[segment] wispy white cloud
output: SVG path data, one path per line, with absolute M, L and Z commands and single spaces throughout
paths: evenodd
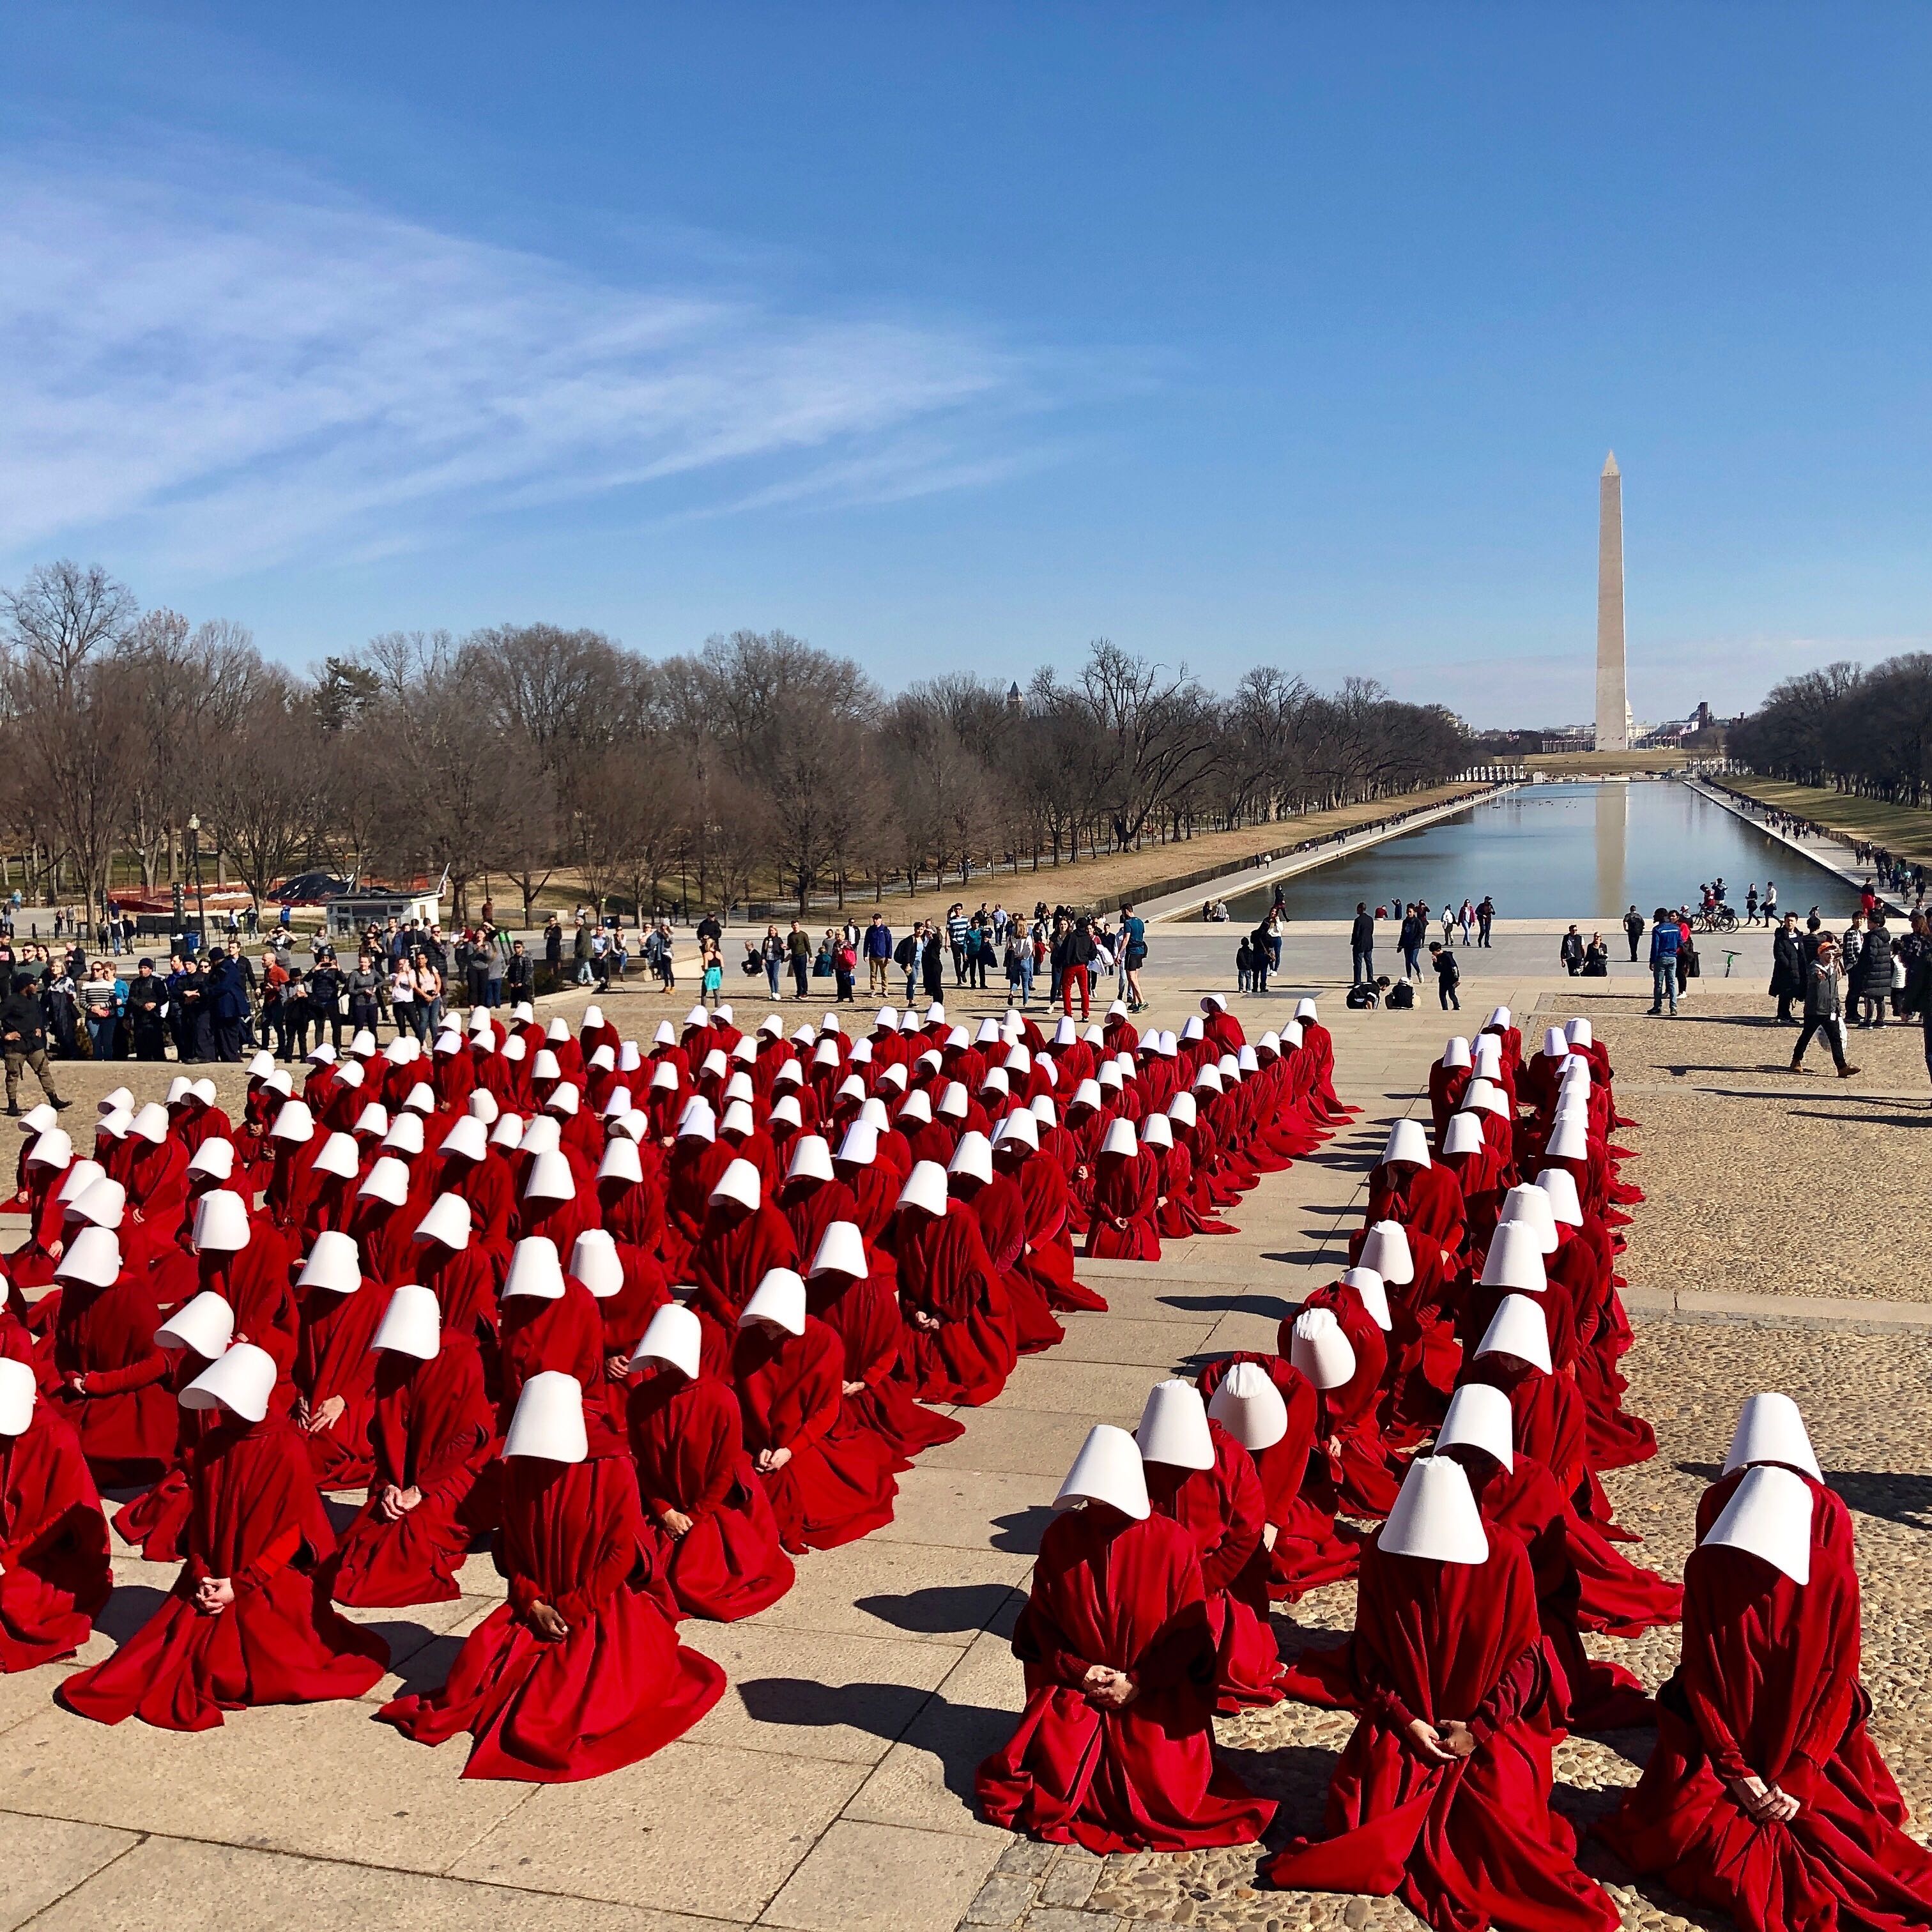
M 648 517 L 898 498 L 988 484 L 1037 459 L 1019 419 L 1041 404 L 1041 363 L 963 325 L 809 312 L 734 281 L 645 288 L 612 286 L 543 256 L 473 241 L 276 178 L 262 190 L 221 184 L 200 167 L 192 183 L 160 184 L 42 158 L 0 170 L 0 530 L 16 559 L 112 535 L 137 552 L 166 548 L 177 568 L 214 575 L 305 558 L 366 556 L 435 541 L 468 518 L 633 491 Z M 230 182 L 250 178 L 245 157 L 233 157 Z

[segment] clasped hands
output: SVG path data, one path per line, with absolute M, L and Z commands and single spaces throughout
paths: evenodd
M 1418 1717 L 1410 1720 L 1404 1729 L 1420 1756 L 1429 1760 L 1444 1764 L 1453 1763 L 1470 1756 L 1476 1748 L 1476 1740 L 1467 1724 L 1458 1720 L 1444 1720 L 1438 1726 Z
M 1786 1822 L 1797 1816 L 1801 1808 L 1798 1802 L 1773 1784 L 1768 1784 L 1754 1774 L 1729 1781 L 1729 1788 L 1736 1802 L 1752 1821 L 1757 1823 Z
M 1137 1700 L 1140 1688 L 1124 1673 L 1106 1666 L 1093 1665 L 1088 1669 L 1082 1680 L 1082 1689 L 1089 1702 L 1105 1708 L 1122 1709 Z

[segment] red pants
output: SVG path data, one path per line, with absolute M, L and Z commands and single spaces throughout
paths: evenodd
M 1081 1016 L 1083 1019 L 1089 1018 L 1091 982 L 1090 969 L 1084 965 L 1071 965 L 1064 969 L 1061 976 L 1064 1013 L 1071 1016 L 1073 994 L 1077 983 L 1080 998 Z

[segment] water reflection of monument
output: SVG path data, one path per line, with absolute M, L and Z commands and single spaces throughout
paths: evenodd
M 1630 786 L 1626 782 L 1601 784 L 1597 789 L 1594 836 L 1596 880 L 1594 909 L 1599 916 L 1608 918 L 1622 914 L 1626 878 L 1627 839 Z

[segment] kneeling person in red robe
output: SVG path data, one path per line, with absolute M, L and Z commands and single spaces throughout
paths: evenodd
M 442 1325 L 441 1304 L 434 1291 L 421 1283 L 404 1283 L 394 1288 L 369 1347 L 376 1358 L 372 1438 L 375 1468 L 364 1507 L 345 1532 L 330 1584 L 335 1601 L 363 1608 L 447 1601 L 461 1594 L 458 1576 L 475 1533 L 493 1526 L 496 1486 L 490 1466 L 495 1432 L 478 1346 L 467 1328 Z
M 842 1401 L 844 1345 L 827 1324 L 809 1316 L 802 1278 L 790 1268 L 775 1268 L 766 1274 L 740 1315 L 732 1364 L 747 1449 L 771 1503 L 786 1550 L 793 1552 L 838 1546 L 891 1521 L 897 1490 L 891 1452 L 881 1438 L 845 1413 Z
M 781 1546 L 778 1525 L 745 1449 L 739 1403 L 730 1384 L 704 1368 L 702 1323 L 692 1309 L 673 1303 L 656 1310 L 633 1356 L 626 1418 L 653 1559 L 682 1613 L 727 1622 L 754 1614 L 783 1597 L 794 1580 L 794 1564 Z
M 1060 1514 L 1047 1530 L 1012 1645 L 1024 1668 L 1028 1700 L 1012 1739 L 979 1766 L 975 1786 L 982 1814 L 994 1824 L 1100 1852 L 1147 1850 L 1170 1852 L 1255 1842 L 1273 1820 L 1274 1802 L 1255 1796 L 1213 1759 L 1214 1648 L 1194 1539 L 1182 1526 L 1152 1513 L 1138 1450 L 1124 1431 L 1103 1424 L 1093 1429 L 1054 1501 Z
M 1216 1647 L 1217 1707 L 1223 1712 L 1281 1701 L 1281 1666 L 1276 1640 L 1268 1618 L 1267 1570 L 1262 1540 L 1266 1522 L 1264 1495 L 1250 1456 L 1225 1430 L 1211 1424 L 1199 1393 L 1190 1384 L 1177 1379 L 1158 1382 L 1150 1393 L 1136 1433 L 1151 1505 L 1156 1511 L 1183 1525 L 1195 1538 Z
M 574 1378 L 556 1370 L 538 1370 L 524 1384 L 504 1444 L 506 1473 L 497 1560 L 508 1582 L 509 1598 L 466 1639 L 445 1684 L 434 1693 L 396 1698 L 377 1714 L 416 1741 L 437 1744 L 466 1730 L 475 1740 L 462 1775 L 554 1784 L 590 1778 L 640 1760 L 689 1730 L 719 1699 L 727 1680 L 716 1664 L 678 1644 L 674 1628 L 644 1590 L 644 1526 L 634 1471 L 612 1433 L 586 1430 L 583 1391 Z
M 1730 1914 L 1749 1932 L 1825 1932 L 1932 1924 L 1932 1856 L 1904 1832 L 1904 1803 L 1863 1723 L 1869 1703 L 1860 1683 L 1859 1592 L 1846 1513 L 1820 1481 L 1780 1462 L 1763 1461 L 1734 1472 L 1716 1487 L 1736 1486 L 1686 1564 L 1682 1662 L 1659 1694 L 1659 1740 L 1641 1781 L 1599 1833 L 1626 1862 L 1688 1898 Z
M 1570 1828 L 1550 1810 L 1552 1669 L 1539 1628 L 1531 1562 L 1520 1541 L 1505 1531 L 1486 1533 L 1463 1471 L 1448 1458 L 1424 1456 L 1413 1462 L 1388 1521 L 1364 1552 L 1352 1655 L 1356 1699 L 1364 1714 L 1332 1777 L 1322 1841 L 1293 1843 L 1262 1868 L 1268 1882 L 1285 1888 L 1395 1894 L 1438 1932 L 1492 1924 L 1506 1932 L 1616 1932 L 1620 1916 L 1607 1895 L 1576 1869 Z
M 226 1712 L 257 1705 L 359 1698 L 382 1676 L 389 1655 L 381 1636 L 346 1622 L 330 1608 L 313 1567 L 333 1552 L 334 1538 L 310 1472 L 304 1441 L 287 1418 L 268 1413 L 277 1371 L 273 1358 L 255 1344 L 236 1343 L 181 1394 L 189 1408 L 220 1408 L 224 1418 L 192 1451 L 193 1502 L 185 1560 L 173 1590 L 154 1616 L 107 1660 L 66 1679 L 57 1694 L 75 1712 L 110 1725 L 134 1715 L 159 1728 L 196 1731 L 220 1726 Z
M 38 1400 L 32 1368 L 16 1359 L 0 1359 L 0 1672 L 20 1671 L 70 1654 L 91 1635 L 92 1620 L 106 1603 L 112 1587 L 107 1526 L 95 1485 L 73 1429 L 50 1406 Z

